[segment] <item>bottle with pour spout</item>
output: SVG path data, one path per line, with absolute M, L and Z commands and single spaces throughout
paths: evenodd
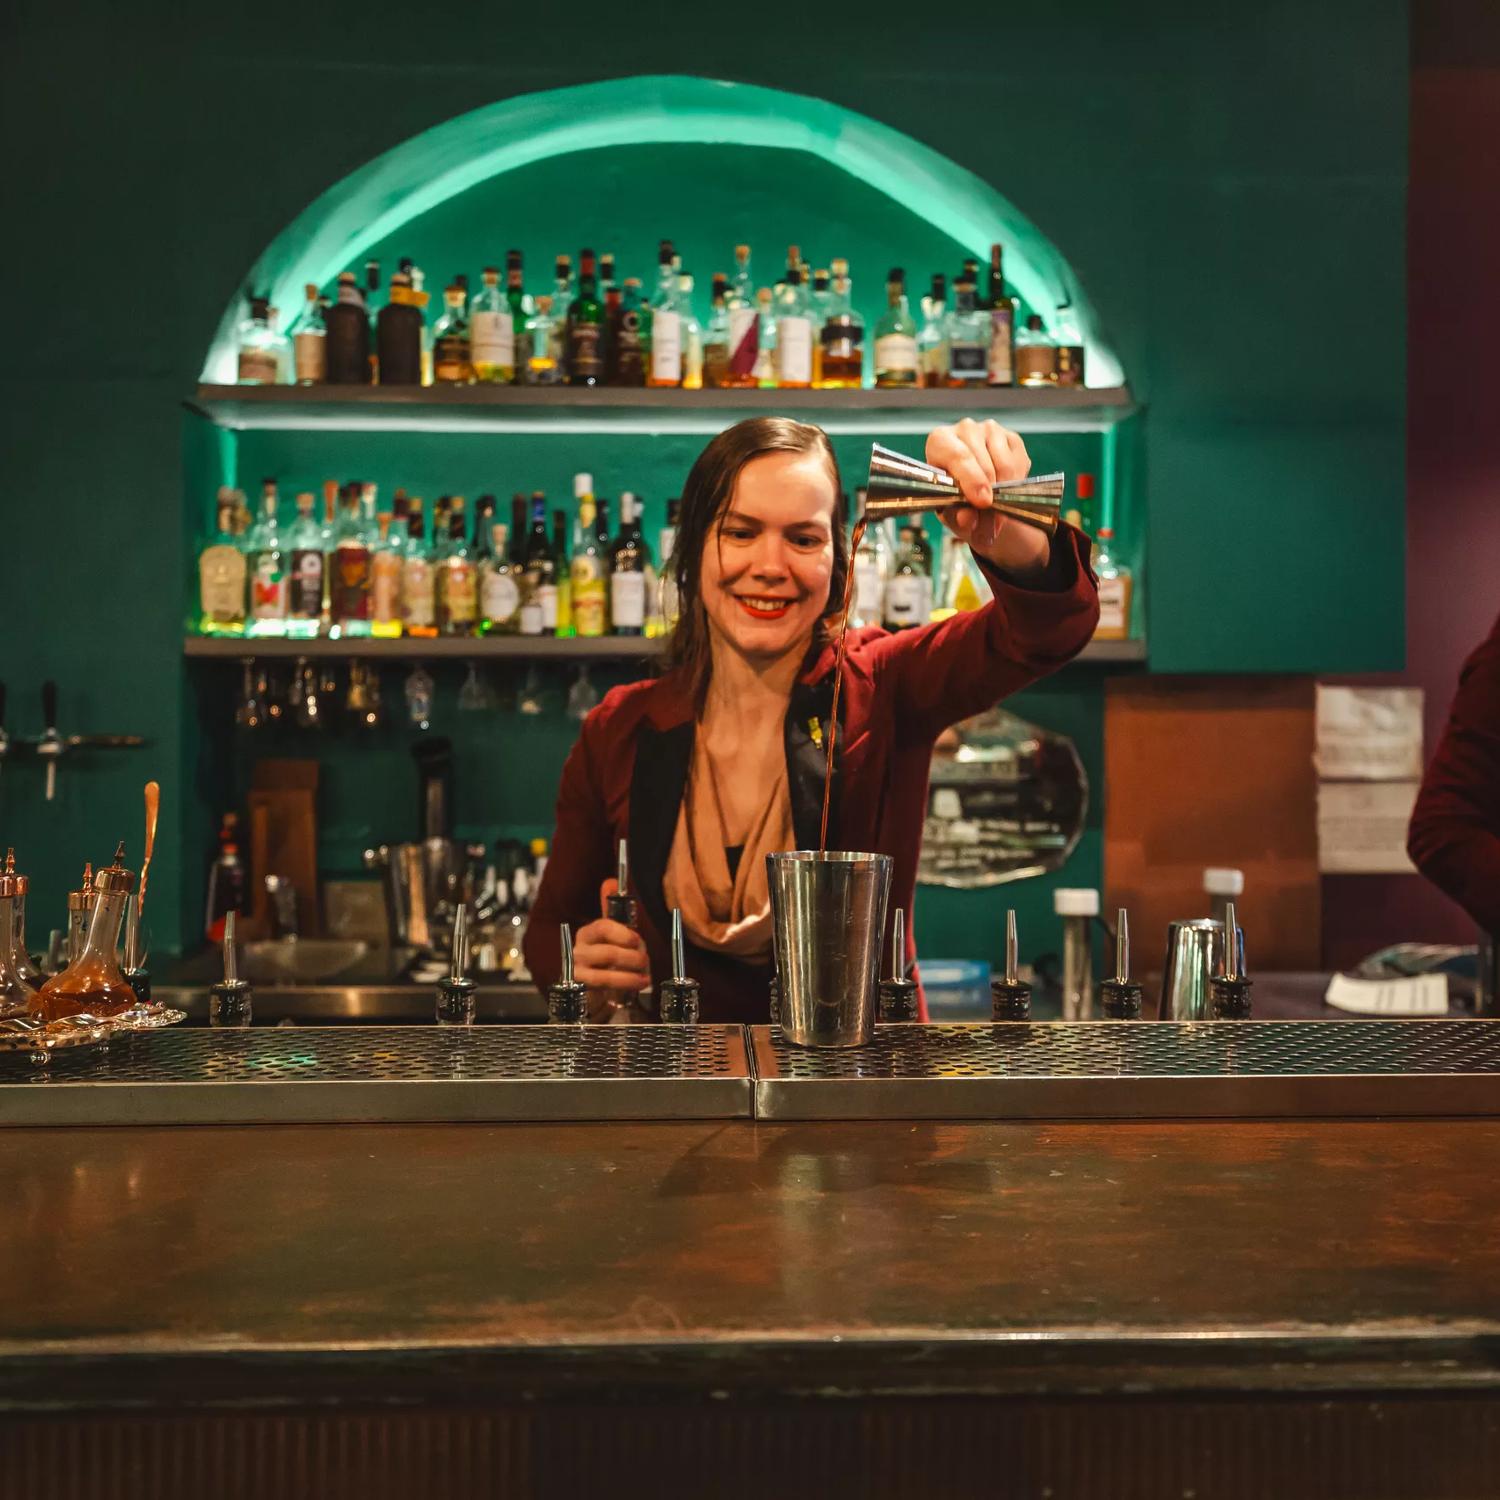
M 26 1013 L 30 1009 L 35 990 L 16 968 L 13 956 L 15 945 L 15 915 L 22 889 L 22 877 L 15 874 L 13 857 L 8 856 L 4 870 L 0 872 L 0 1018 Z
M 119 1014 L 134 1005 L 137 997 L 118 966 L 116 955 L 125 907 L 135 885 L 135 874 L 123 865 L 125 851 L 123 842 L 117 846 L 112 864 L 96 872 L 93 880 L 94 898 L 85 944 L 79 957 L 45 984 L 32 1002 L 32 1014 L 47 1022 L 82 1014 L 107 1017 Z

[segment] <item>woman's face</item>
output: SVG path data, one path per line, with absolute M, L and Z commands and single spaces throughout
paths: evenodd
M 804 649 L 818 620 L 826 613 L 834 559 L 833 528 L 837 497 L 824 459 L 813 453 L 770 453 L 751 460 L 740 470 L 730 502 L 706 541 L 701 563 L 702 597 L 713 634 L 749 657 L 766 660 Z

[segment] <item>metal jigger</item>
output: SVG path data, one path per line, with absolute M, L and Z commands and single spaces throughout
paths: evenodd
M 561 949 L 562 969 L 559 981 L 550 987 L 548 993 L 548 1020 L 554 1023 L 582 1023 L 586 1016 L 587 997 L 585 985 L 575 982 L 572 931 L 567 923 L 561 926 Z
M 938 510 L 966 502 L 960 488 L 946 471 L 873 443 L 862 520 L 872 520 Z M 1058 528 L 1066 477 L 1061 472 L 996 483 L 992 487 L 995 511 L 1003 516 L 1035 527 L 1052 536 Z
M 1232 938 L 1225 944 L 1224 971 L 1210 978 L 1210 1015 L 1217 1020 L 1245 1020 L 1250 1018 L 1252 1009 L 1251 994 L 1252 983 L 1240 970 L 1240 944 Z M 1228 935 L 1238 933 L 1234 902 L 1226 903 L 1225 931 Z
M 878 998 L 878 1019 L 881 1023 L 914 1022 L 918 1020 L 917 984 L 908 977 L 905 956 L 905 919 L 903 910 L 897 906 L 893 916 L 891 977 L 880 982 Z
M 209 1022 L 211 1027 L 242 1028 L 251 1026 L 253 1005 L 253 990 L 248 981 L 238 978 L 235 942 L 236 913 L 232 910 L 226 913 L 223 942 L 224 978 L 210 988 Z
M 475 1019 L 475 982 L 466 977 L 468 957 L 468 906 L 460 904 L 455 912 L 449 975 L 438 982 L 435 1012 L 436 1023 L 440 1026 L 472 1026 Z
M 1117 914 L 1115 946 L 1115 977 L 1103 980 L 1099 987 L 1102 1013 L 1107 1020 L 1140 1020 L 1142 1012 L 1143 994 L 1141 986 L 1129 978 L 1129 939 L 1127 910 L 1121 907 Z
M 1018 941 L 1015 909 L 1009 909 L 1007 913 L 1006 936 L 1006 964 L 1004 978 L 991 980 L 992 1004 L 992 1019 L 996 1021 L 1026 1021 L 1030 1019 L 1031 989 L 1018 979 Z
M 659 993 L 659 1013 L 662 1023 L 693 1025 L 698 1024 L 700 1011 L 700 985 L 686 976 L 684 938 L 680 908 L 674 908 L 672 914 L 671 948 L 672 954 L 672 977 L 662 981 Z
M 139 924 L 140 908 L 137 901 L 132 900 L 127 903 L 125 925 L 125 943 L 123 976 L 136 997 L 137 1005 L 144 1007 L 151 1005 L 151 980 L 149 971 L 144 965 L 140 942 Z
M 619 840 L 617 855 L 617 892 L 606 899 L 606 915 L 609 920 L 616 921 L 635 930 L 638 923 L 638 905 L 629 893 L 629 882 L 627 840 Z

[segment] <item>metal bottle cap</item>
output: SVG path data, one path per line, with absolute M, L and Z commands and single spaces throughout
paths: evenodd
M 94 885 L 94 874 L 92 864 L 86 861 L 80 887 L 67 895 L 67 907 L 70 912 L 92 909 L 95 894 Z
M 118 845 L 111 865 L 101 869 L 95 873 L 93 884 L 96 891 L 103 893 L 128 893 L 134 889 L 135 881 L 135 874 L 123 866 L 125 847 L 122 840 Z
M 15 873 L 14 849 L 7 849 L 3 869 L 0 873 L 0 898 L 8 898 L 25 894 L 29 883 L 26 877 Z

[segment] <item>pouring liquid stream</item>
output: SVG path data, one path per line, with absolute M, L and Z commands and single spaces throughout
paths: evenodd
M 819 845 L 819 854 L 826 852 L 840 698 L 847 648 L 847 638 L 856 580 L 855 560 L 866 530 L 867 520 L 862 516 L 853 527 L 848 554 L 848 568 L 842 607 L 830 717 L 827 732 L 825 771 Z

